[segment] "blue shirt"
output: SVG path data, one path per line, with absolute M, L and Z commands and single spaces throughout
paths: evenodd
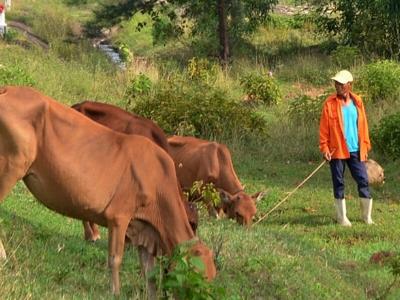
M 342 105 L 342 111 L 344 131 L 347 146 L 349 152 L 355 152 L 359 151 L 358 128 L 358 116 L 357 109 L 352 99 L 348 105 Z

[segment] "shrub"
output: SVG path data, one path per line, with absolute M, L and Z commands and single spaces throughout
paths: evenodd
M 332 51 L 331 56 L 332 59 L 334 63 L 342 69 L 348 69 L 361 61 L 362 56 L 360 51 L 358 48 L 349 46 L 339 46 L 334 50 Z
M 173 254 L 170 258 L 163 257 L 158 260 L 159 268 L 155 268 L 150 276 L 160 282 L 161 280 L 161 287 L 167 298 L 172 297 L 179 299 L 196 299 L 200 300 L 217 299 L 224 299 L 226 294 L 224 289 L 215 285 L 214 283 L 207 282 L 201 273 L 204 271 L 204 264 L 200 258 L 189 255 L 189 249 L 191 242 L 182 244 L 175 248 Z M 161 269 L 162 270 L 169 270 L 169 272 L 165 274 L 162 272 L 156 272 Z
M 371 100 L 375 102 L 382 102 L 385 100 L 395 100 L 400 94 L 400 64 L 394 61 L 385 60 L 366 65 L 361 69 L 360 76 L 360 88 L 365 92 L 366 96 L 366 100 Z
M 136 96 L 148 93 L 151 89 L 152 83 L 149 77 L 148 77 L 144 74 L 139 74 L 137 75 L 131 79 L 126 89 L 126 95 L 129 97 L 136 97 Z
M 249 99 L 257 102 L 261 102 L 267 105 L 272 105 L 281 102 L 282 97 L 278 86 L 275 80 L 272 76 L 268 75 L 263 75 L 251 73 L 251 74 L 246 75 L 240 79 L 240 82 L 249 98 Z
M 263 119 L 257 115 L 250 109 L 230 99 L 225 91 L 210 86 L 203 83 L 187 82 L 181 79 L 171 79 L 168 81 L 161 82 L 159 86 L 155 88 L 152 94 L 144 97 L 140 97 L 133 104 L 133 109 L 136 113 L 155 120 L 162 129 L 170 134 L 190 134 L 196 136 L 208 137 L 217 136 L 231 136 L 234 134 L 244 135 L 254 131 L 256 133 L 264 130 L 265 125 Z M 185 128 L 190 130 L 190 132 L 185 132 Z
M 200 202 L 200 207 L 207 210 L 211 207 L 217 207 L 221 205 L 221 199 L 220 195 L 218 191 L 215 187 L 213 183 L 204 184 L 202 180 L 198 181 L 195 181 L 192 186 L 190 190 L 186 193 L 189 200 L 193 202 Z
M 305 95 L 300 96 L 289 102 L 288 112 L 291 120 L 296 122 L 309 123 L 314 123 L 319 120 L 321 113 L 323 103 L 328 96 L 326 91 L 325 93 L 315 98 Z
M 391 115 L 382 118 L 378 125 L 374 126 L 374 127 L 371 131 L 371 137 L 373 142 L 373 146 L 380 152 L 390 157 L 395 158 L 400 158 L 400 113 L 395 114 Z
M 127 62 L 131 62 L 133 58 L 133 55 L 128 46 L 124 43 L 119 43 L 118 46 L 118 52 L 122 60 L 122 61 Z
M 203 58 L 198 58 L 194 57 L 189 60 L 187 68 L 187 72 L 190 79 L 194 80 L 198 80 L 202 81 L 206 83 L 211 83 L 215 82 L 217 73 L 218 71 L 218 65 L 215 63 Z
M 36 84 L 32 77 L 29 75 L 21 68 L 17 65 L 13 65 L 8 67 L 1 65 L 0 66 L 0 86 L 3 85 L 16 85 L 33 86 Z

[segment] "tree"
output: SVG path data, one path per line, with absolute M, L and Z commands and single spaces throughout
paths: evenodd
M 238 41 L 246 34 L 254 31 L 260 23 L 265 22 L 271 9 L 279 0 L 204 0 L 200 1 L 194 0 L 171 0 L 167 1 L 153 0 L 126 0 L 115 3 L 104 5 L 101 9 L 96 12 L 95 22 L 99 27 L 114 25 L 124 19 L 132 17 L 136 12 L 149 13 L 155 23 L 164 21 L 165 15 L 168 19 L 171 26 L 159 26 L 158 28 L 168 29 L 170 33 L 181 33 L 189 31 L 194 36 L 204 35 L 209 37 L 211 40 L 215 39 L 218 43 L 219 57 L 222 64 L 226 65 L 231 54 L 230 47 L 232 43 Z M 139 27 L 146 25 L 140 23 Z
M 360 49 L 369 54 L 375 54 L 392 58 L 400 58 L 400 0 L 355 0 L 351 1 L 345 0 L 310 0 L 315 5 L 317 14 L 317 20 L 323 31 L 339 38 L 341 42 L 345 44 L 358 46 Z

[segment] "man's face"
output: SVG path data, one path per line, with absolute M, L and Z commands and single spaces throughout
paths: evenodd
M 336 81 L 334 81 L 335 85 L 335 88 L 338 96 L 345 98 L 346 98 L 349 93 L 351 87 L 351 83 L 349 82 L 345 84 L 342 84 Z

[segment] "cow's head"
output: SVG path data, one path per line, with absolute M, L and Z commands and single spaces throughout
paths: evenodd
M 205 267 L 204 274 L 205 278 L 209 281 L 210 281 L 215 278 L 217 272 L 216 269 L 214 261 L 214 256 L 212 250 L 211 250 L 205 245 L 201 242 L 199 241 L 192 246 L 189 251 L 191 255 L 199 257 L 203 262 Z
M 253 195 L 249 195 L 241 191 L 233 195 L 232 195 L 225 191 L 220 190 L 220 195 L 224 212 L 228 217 L 236 220 L 239 224 L 243 225 L 250 226 L 257 211 L 256 206 L 256 202 L 262 198 L 264 194 L 263 192 L 259 192 Z

